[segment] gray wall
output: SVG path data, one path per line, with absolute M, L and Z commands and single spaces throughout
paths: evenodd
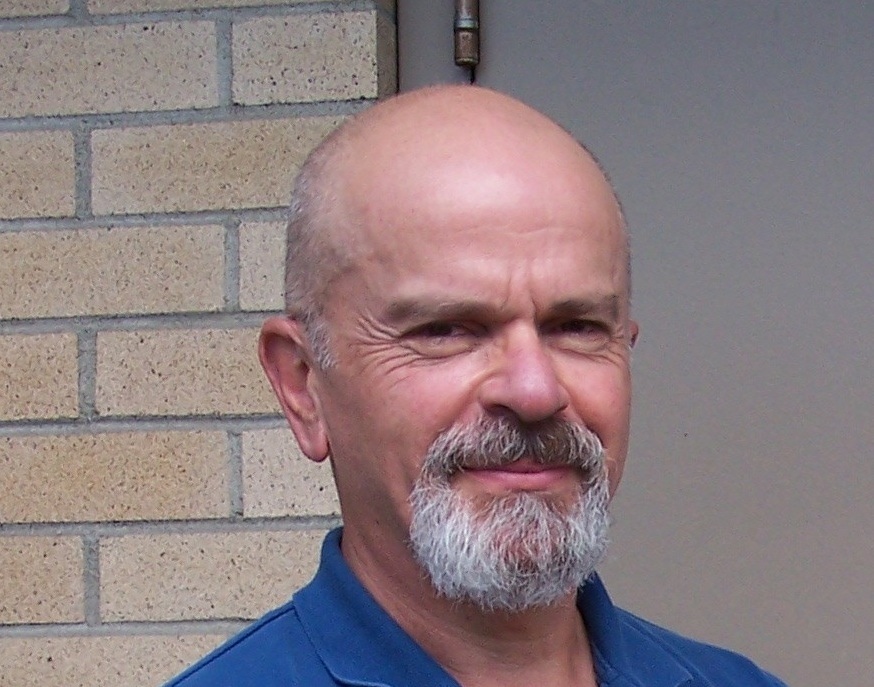
M 604 573 L 617 601 L 673 628 L 747 653 L 797 687 L 874 685 L 874 421 L 874 3 L 759 0 L 755 2 L 491 2 L 483 1 L 483 58 L 475 80 L 525 99 L 568 126 L 600 155 L 622 195 L 634 236 L 635 311 L 643 332 L 634 358 L 635 408 L 630 465 L 616 503 L 615 545 Z M 400 13 L 401 88 L 459 77 L 447 58 L 433 58 L 441 42 L 451 46 L 451 2 L 432 3 L 419 14 L 415 0 L 401 0 Z M 440 30 L 433 15 L 445 14 Z

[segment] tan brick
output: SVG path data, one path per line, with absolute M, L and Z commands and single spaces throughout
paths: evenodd
M 284 265 L 286 249 L 285 222 L 243 223 L 240 228 L 240 288 L 239 293 L 240 307 L 245 310 L 282 310 L 284 306 Z
M 273 5 L 290 5 L 321 0 L 90 0 L 89 8 L 92 13 L 103 14 L 188 9 L 202 9 L 218 7 L 237 7 Z
M 316 569 L 323 531 L 260 532 L 184 535 L 137 535 L 103 539 L 100 546 L 101 566 L 101 616 L 104 621 L 254 618 L 287 600 L 294 591 L 310 580 Z
M 289 428 L 246 432 L 242 435 L 244 507 L 244 516 L 249 517 L 295 515 L 330 515 L 339 513 L 339 506 L 330 468 L 328 462 L 314 463 L 301 454 L 293 435 Z
M 45 687 L 150 687 L 161 684 L 224 640 L 224 635 L 93 637 L 0 638 L 0 687 L 27 687 L 38 685 Z
M 0 263 L 8 266 L 0 274 L 0 317 L 11 318 L 217 310 L 223 306 L 224 228 L 216 226 L 199 227 L 129 228 L 23 232 L 0 235 Z
M 134 24 L 111 26 L 33 30 L 0 33 L 0 64 L 15 65 L 15 69 L 7 69 L 0 83 L 0 116 L 13 117 L 83 113 L 166 110 L 209 107 L 217 104 L 215 27 L 213 23 L 192 21 L 183 23 Z
M 278 406 L 258 362 L 256 350 L 257 329 L 209 330 L 211 329 L 129 332 L 106 332 L 98 334 L 97 359 L 97 408 L 102 415 L 187 415 L 265 413 L 278 412 Z
M 41 334 L 37 335 L 12 335 L 0 336 L 0 420 L 14 420 L 59 417 L 75 417 L 78 413 L 78 381 L 77 340 L 74 334 Z
M 233 37 L 234 53 L 234 79 L 233 90 L 235 102 L 249 105 L 279 102 L 313 101 L 376 97 L 378 90 L 376 11 L 362 12 L 323 13 L 259 18 L 235 24 Z
M 28 232 L 0 235 L 0 263 L 10 266 L 0 276 L 0 313 L 4 317 L 62 317 L 74 315 L 99 315 L 121 313 L 152 313 L 209 310 L 219 310 L 224 302 L 224 228 L 215 226 L 203 227 L 187 227 L 92 229 L 72 231 Z
M 69 8 L 69 4 L 68 0 L 4 0 L 0 5 L 0 17 L 15 17 L 49 15 L 66 13 Z
M 334 117 L 312 117 L 293 119 L 149 127 L 96 131 L 93 136 L 93 210 L 98 214 L 156 212 L 253 207 L 274 207 L 287 204 L 293 176 L 309 150 L 341 121 Z
M 84 621 L 84 595 L 82 541 L 77 537 L 37 537 L 15 536 L 0 539 L 0 623 L 64 623 Z
M 208 518 L 228 516 L 230 508 L 226 471 L 226 434 L 218 432 L 158 432 L 154 433 L 114 433 L 89 435 L 0 438 L 0 522 L 122 521 L 126 520 Z
M 65 132 L 17 132 L 0 134 L 0 219 L 23 217 L 65 216 L 72 215 L 74 210 L 74 163 L 72 134 Z

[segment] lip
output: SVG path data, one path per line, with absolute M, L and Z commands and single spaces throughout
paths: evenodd
M 543 465 L 529 460 L 520 460 L 511 464 L 490 468 L 465 468 L 461 473 L 482 484 L 491 490 L 508 491 L 543 491 L 553 489 L 569 479 L 578 480 L 578 470 L 574 467 L 562 465 L 556 466 Z

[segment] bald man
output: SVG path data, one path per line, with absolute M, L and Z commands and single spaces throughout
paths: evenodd
M 345 526 L 327 535 L 318 574 L 292 599 L 169 684 L 181 687 L 269 687 L 354 685 L 502 687 L 680 686 L 752 687 L 782 684 L 740 656 L 676 636 L 613 606 L 594 570 L 606 552 L 609 502 L 621 478 L 628 445 L 631 390 L 629 362 L 638 329 L 630 314 L 628 237 L 617 198 L 595 159 L 564 130 L 524 104 L 489 90 L 468 86 L 425 89 L 388 100 L 347 121 L 311 154 L 297 178 L 288 232 L 287 313 L 263 324 L 260 359 L 303 453 L 313 461 L 331 460 Z

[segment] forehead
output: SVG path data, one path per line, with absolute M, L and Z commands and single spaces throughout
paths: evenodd
M 494 179 L 495 193 L 459 195 L 456 180 L 450 189 L 420 189 L 419 197 L 376 209 L 370 216 L 354 260 L 350 262 L 343 298 L 364 299 L 379 312 L 394 306 L 396 315 L 423 307 L 430 313 L 438 313 L 443 304 L 467 304 L 472 313 L 482 306 L 496 316 L 533 309 L 541 313 L 553 312 L 563 303 L 607 303 L 624 311 L 627 298 L 625 238 L 616 216 L 601 207 L 583 208 L 575 196 L 568 202 L 549 202 L 523 188 L 515 190 L 518 179 Z
M 407 242 L 411 248 L 451 238 L 452 232 L 466 232 L 474 241 L 478 227 L 503 225 L 520 240 L 554 226 L 576 230 L 581 241 L 619 239 L 624 247 L 624 229 L 617 202 L 610 187 L 595 164 L 577 147 L 548 151 L 526 142 L 526 148 L 512 148 L 513 140 L 490 150 L 484 146 L 448 149 L 439 146 L 417 151 L 384 152 L 384 161 L 371 159 L 368 166 L 353 165 L 348 174 L 342 195 L 346 218 L 343 240 L 366 250 Z
M 457 120 L 434 122 L 424 114 L 421 121 L 407 116 L 370 130 L 348 145 L 336 177 L 340 217 L 333 240 L 340 242 L 352 268 L 365 266 L 389 272 L 402 267 L 424 269 L 437 264 L 457 272 L 475 272 L 477 261 L 501 259 L 504 270 L 549 272 L 549 265 L 576 261 L 581 272 L 626 270 L 626 235 L 619 208 L 611 187 L 592 158 L 566 133 L 541 116 L 525 111 L 523 117 L 466 115 Z

